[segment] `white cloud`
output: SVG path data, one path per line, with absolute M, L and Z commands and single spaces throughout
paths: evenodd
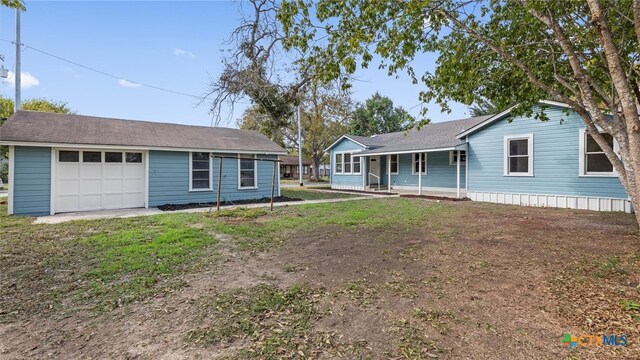
M 34 76 L 28 72 L 21 72 L 21 89 L 26 89 L 31 87 L 38 86 L 41 82 Z M 6 81 L 10 86 L 15 88 L 15 73 L 11 71 L 8 72 L 8 77 Z
M 82 77 L 80 75 L 75 69 L 67 67 L 65 68 L 63 68 L 62 71 L 69 74 L 74 78 L 78 79 Z
M 127 80 L 123 79 L 119 79 L 118 82 L 118 84 L 124 87 L 128 87 L 135 88 L 141 87 L 143 85 L 133 82 L 131 82 Z
M 179 48 L 175 48 L 174 51 L 174 55 L 179 56 L 188 56 L 191 58 L 195 58 L 196 56 L 192 52 Z

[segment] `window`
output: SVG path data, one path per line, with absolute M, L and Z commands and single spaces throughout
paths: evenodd
M 582 129 L 580 146 L 581 150 L 580 175 L 613 176 L 617 176 L 612 164 L 604 152 L 591 135 L 587 134 L 585 130 Z M 615 152 L 617 149 L 617 143 L 614 139 L 613 136 L 607 133 L 600 133 L 608 144 Z
M 361 174 L 361 158 L 353 153 L 336 153 L 335 155 L 334 174 L 343 174 L 348 175 L 357 174 Z
M 303 166 L 304 175 L 307 175 L 308 174 L 308 170 L 309 170 L 308 166 Z
M 256 188 L 257 186 L 256 182 L 257 174 L 257 168 L 256 170 L 257 161 L 250 159 L 250 156 L 246 155 L 241 155 L 238 161 L 239 171 L 239 189 L 248 188 Z M 253 157 L 255 158 L 255 154 Z
M 505 137 L 505 163 L 504 176 L 533 176 L 533 134 L 518 136 L 511 136 Z
M 397 174 L 399 173 L 399 169 L 398 162 L 399 155 L 395 154 L 397 155 L 390 155 L 390 173 L 393 174 Z
M 455 151 L 450 151 L 450 165 L 457 165 L 457 151 L 453 150 Z M 466 151 L 459 151 L 460 155 L 460 163 L 462 164 L 466 164 Z
M 343 155 L 342 153 L 339 153 L 335 154 L 335 166 L 334 171 L 336 174 L 340 174 L 343 173 L 343 162 L 342 164 L 343 159 Z
M 120 152 L 105 152 L 105 162 L 108 163 L 121 163 L 122 161 L 122 153 Z
M 351 155 L 350 153 L 346 153 L 342 156 L 344 156 L 344 173 L 350 173 L 352 172 L 351 163 Z
M 421 169 L 423 175 L 427 173 L 427 154 L 425 153 L 415 154 L 414 152 L 412 161 L 413 165 L 412 174 L 414 175 L 418 174 L 419 170 Z
M 135 153 L 127 152 L 125 157 L 127 163 L 142 163 L 142 153 Z
M 64 151 L 60 150 L 58 155 L 59 159 L 59 162 L 79 162 L 79 152 L 77 151 Z
M 361 172 L 361 157 L 357 156 L 353 156 L 352 158 L 353 164 L 353 174 L 360 174 Z
M 100 152 L 87 151 L 83 151 L 82 156 L 84 164 L 85 163 L 101 163 L 102 161 L 102 153 Z
M 197 152 L 193 152 L 191 155 L 191 171 L 190 175 L 191 189 L 189 190 L 210 190 L 211 188 L 210 184 L 211 164 L 210 157 L 209 153 Z

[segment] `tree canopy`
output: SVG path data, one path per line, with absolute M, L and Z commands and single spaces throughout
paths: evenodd
M 545 121 L 544 106 L 539 112 L 533 105 L 544 98 L 565 102 L 582 118 L 588 133 L 604 151 L 626 189 L 634 208 L 640 208 L 640 119 L 637 112 L 640 107 L 640 50 L 640 0 L 568 0 L 564 1 L 526 0 L 509 1 L 453 0 L 377 1 L 357 0 L 335 1 L 329 0 L 307 1 L 284 0 L 279 16 L 287 36 L 286 45 L 309 54 L 309 63 L 315 65 L 324 78 L 336 77 L 340 71 L 354 72 L 358 66 L 367 67 L 376 56 L 382 60 L 382 67 L 391 75 L 404 70 L 416 81 L 425 85 L 420 97 L 425 102 L 433 101 L 448 111 L 450 101 L 471 105 L 485 99 L 501 110 L 515 104 L 512 115 L 528 114 Z M 436 71 L 424 72 L 414 66 L 413 59 L 420 53 L 436 53 Z M 619 146 L 616 154 L 599 129 L 612 135 Z
M 357 106 L 349 122 L 348 132 L 353 135 L 368 136 L 379 134 L 402 131 L 406 130 L 412 126 L 416 119 L 401 107 L 395 107 L 391 99 L 377 92 L 368 99 L 364 103 Z

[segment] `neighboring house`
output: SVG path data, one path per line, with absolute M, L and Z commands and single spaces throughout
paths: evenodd
M 221 198 L 224 202 L 270 197 L 274 167 L 273 160 L 287 153 L 284 149 L 257 132 L 245 130 L 102 118 L 86 116 L 25 111 L 17 111 L 0 129 L 0 144 L 9 146 L 10 173 L 9 214 L 24 215 L 45 215 L 64 212 L 141 207 L 155 207 L 166 204 L 184 204 L 216 201 L 219 165 L 222 160 Z M 279 185 L 276 181 L 275 195 L 279 195 Z
M 319 176 L 325 178 L 329 178 L 331 174 L 330 169 L 330 165 L 321 164 L 319 168 Z
M 281 179 L 299 179 L 299 158 L 296 154 L 296 156 L 280 156 L 280 175 Z M 309 178 L 311 171 L 310 167 L 312 162 L 303 158 L 303 178 Z
M 473 200 L 508 204 L 585 209 L 604 211 L 632 211 L 628 196 L 611 164 L 599 147 L 586 133 L 582 119 L 565 104 L 543 100 L 539 106 L 545 106 L 549 122 L 527 117 L 512 117 L 509 109 L 496 115 L 429 124 L 418 130 L 365 137 L 345 135 L 330 146 L 332 175 L 331 188 L 365 190 L 379 187 L 388 191 L 395 189 L 422 192 L 448 193 L 468 197 Z M 616 146 L 611 136 L 607 136 L 612 145 Z

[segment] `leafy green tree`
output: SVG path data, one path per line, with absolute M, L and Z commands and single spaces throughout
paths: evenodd
M 26 9 L 22 0 L 0 0 L 0 5 L 11 8 L 21 9 L 19 10 L 25 11 Z
M 451 0 L 378 1 L 356 0 L 335 1 L 329 0 L 307 1 L 285 0 L 281 5 L 278 15 L 287 38 L 284 44 L 308 54 L 308 64 L 315 67 L 319 78 L 337 78 L 342 71 L 354 72 L 358 66 L 367 67 L 376 56 L 382 60 L 382 67 L 391 75 L 404 70 L 417 82 L 421 81 L 426 86 L 420 97 L 424 102 L 433 101 L 447 111 L 450 100 L 470 105 L 484 99 L 490 100 L 500 110 L 517 103 L 513 115 L 531 114 L 542 120 L 547 120 L 544 107 L 538 110 L 532 106 L 542 99 L 551 99 L 567 103 L 582 119 L 588 132 L 607 155 L 626 190 L 635 209 L 640 209 L 640 69 L 637 65 L 640 60 L 640 0 L 568 0 L 564 1 L 530 0 L 507 1 Z M 422 72 L 412 64 L 415 56 L 428 51 L 438 55 L 434 72 Z M 617 154 L 598 129 L 612 135 L 619 145 Z M 640 211 L 635 212 L 640 224 Z
M 472 117 L 477 117 L 482 116 L 493 115 L 498 114 L 500 111 L 494 104 L 489 101 L 485 100 L 480 100 L 475 104 L 470 107 L 469 108 Z
M 21 109 L 26 110 L 46 112 L 57 113 L 63 113 L 70 114 L 75 112 L 71 110 L 66 102 L 55 101 L 42 98 L 33 98 L 22 102 Z M 0 127 L 4 122 L 4 121 L 14 113 L 14 102 L 9 97 L 0 96 Z M 8 158 L 8 146 L 0 146 L 0 158 Z
M 414 117 L 401 107 L 394 107 L 393 102 L 391 99 L 376 92 L 362 104 L 357 106 L 349 123 L 349 133 L 353 135 L 368 136 L 379 134 L 402 131 L 406 130 L 412 126 L 415 121 Z

